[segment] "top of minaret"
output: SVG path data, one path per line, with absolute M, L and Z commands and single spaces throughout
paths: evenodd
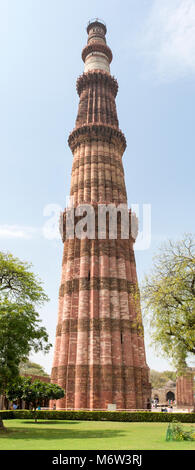
M 82 52 L 82 58 L 85 64 L 84 71 L 85 73 L 94 70 L 98 70 L 106 72 L 110 75 L 110 63 L 112 60 L 112 53 L 109 47 L 107 46 L 105 37 L 107 30 L 105 23 L 97 18 L 90 21 L 87 26 L 88 40 L 86 45 Z
M 87 30 L 88 35 L 91 34 L 91 36 L 91 38 L 94 32 L 92 31 L 95 27 L 95 31 L 99 37 L 103 36 L 103 38 L 106 34 L 107 30 L 106 25 L 103 20 L 98 19 L 100 18 L 97 18 L 93 19 L 88 22 L 86 30 Z M 104 40 L 105 42 L 105 37 Z M 91 31 L 91 33 L 89 32 Z

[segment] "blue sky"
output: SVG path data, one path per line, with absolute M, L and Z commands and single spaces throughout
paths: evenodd
M 63 208 L 69 193 L 72 162 L 72 155 L 67 143 L 68 136 L 74 126 L 78 105 L 78 97 L 75 87 L 77 77 L 84 71 L 80 52 L 87 41 L 86 24 L 91 18 L 100 17 L 107 23 L 107 42 L 114 54 L 110 72 L 117 78 L 119 85 L 117 107 L 120 127 L 125 134 L 127 141 L 127 148 L 123 158 L 129 206 L 135 202 L 142 208 L 142 204 L 151 204 L 151 244 L 149 249 L 136 252 L 137 269 L 140 282 L 152 267 L 152 257 L 163 240 L 181 238 L 184 232 L 194 232 L 194 129 L 195 87 L 194 83 L 195 69 L 195 0 L 123 0 L 91 1 L 87 0 L 67 2 L 63 0 L 2 0 L 0 4 L 0 36 L 2 47 L 0 53 L 0 95 L 1 103 L 0 116 L 1 186 L 0 250 L 10 250 L 15 256 L 33 263 L 34 271 L 42 280 L 51 301 L 39 312 L 50 335 L 50 341 L 54 343 L 58 304 L 58 293 L 61 271 L 62 245 L 61 240 L 44 238 L 43 227 L 49 217 L 44 214 L 49 203 Z M 149 331 L 146 335 L 146 349 L 148 366 L 160 370 L 171 368 L 170 364 L 157 355 L 149 346 Z M 30 356 L 34 361 L 39 362 L 50 372 L 52 361 L 52 352 L 46 356 L 39 354 Z

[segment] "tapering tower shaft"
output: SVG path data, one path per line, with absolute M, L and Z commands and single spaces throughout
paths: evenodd
M 77 79 L 77 89 L 80 99 L 76 125 L 69 137 L 69 145 L 73 154 L 73 161 L 70 193 L 75 211 L 82 204 L 92 205 L 95 215 L 95 238 L 67 238 L 65 226 L 67 211 L 62 216 L 62 227 L 64 248 L 62 266 L 62 275 L 59 296 L 59 310 L 52 375 L 52 381 L 62 386 L 65 390 L 65 398 L 58 401 L 57 407 L 69 409 L 106 409 L 109 403 L 115 403 L 119 409 L 145 408 L 150 394 L 140 307 L 132 292 L 136 292 L 137 281 L 136 268 L 133 247 L 135 237 L 131 232 L 128 239 L 122 239 L 117 231 L 116 239 L 98 238 L 98 212 L 100 205 L 114 204 L 116 207 L 127 202 L 122 156 L 126 147 L 126 140 L 119 128 L 115 99 L 118 88 L 117 82 L 110 74 L 110 63 L 112 59 L 112 52 L 105 42 L 106 28 L 104 24 L 96 20 L 87 25 L 88 41 L 81 55 L 85 64 L 84 73 Z

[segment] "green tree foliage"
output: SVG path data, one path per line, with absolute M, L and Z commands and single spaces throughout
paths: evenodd
M 44 327 L 40 327 L 39 315 L 32 304 L 16 304 L 5 300 L 0 306 L 0 389 L 2 393 L 8 383 L 19 374 L 19 367 L 20 361 L 28 357 L 31 350 L 36 352 L 41 350 L 47 352 L 50 348 L 50 344 L 48 344 L 48 335 Z
M 30 362 L 29 360 L 25 362 L 21 362 L 19 368 L 20 375 L 28 374 L 29 375 L 44 376 L 48 377 L 48 375 L 42 366 L 36 363 Z
M 0 300 L 6 299 L 15 303 L 25 303 L 29 302 L 33 304 L 40 305 L 49 300 L 43 289 L 42 284 L 40 280 L 30 269 L 32 265 L 22 261 L 15 257 L 9 252 L 0 252 Z
M 32 350 L 36 352 L 39 351 L 48 352 L 51 346 L 48 342 L 48 335 L 45 328 L 39 324 L 41 323 L 37 308 L 45 302 L 49 300 L 42 287 L 40 280 L 30 271 L 31 265 L 21 261 L 17 258 L 14 258 L 12 254 L 0 252 L 0 394 L 4 393 L 7 385 L 19 375 L 19 363 L 28 359 L 29 354 Z
M 176 242 L 170 241 L 162 246 L 159 252 L 155 257 L 153 269 L 150 275 L 145 277 L 141 293 L 146 319 L 148 319 L 152 341 L 160 350 L 162 354 L 171 359 L 173 365 L 179 369 L 185 367 L 187 358 L 191 355 L 195 353 L 195 244 L 192 235 L 186 234 L 183 240 Z
M 31 377 L 19 377 L 15 383 L 10 384 L 6 391 L 6 396 L 10 401 L 14 401 L 18 399 L 22 399 L 23 400 L 36 411 L 37 407 L 42 405 L 42 404 L 45 399 L 51 400 L 62 398 L 64 397 L 64 391 L 59 385 L 43 382 L 37 378 L 34 382 Z
M 164 387 L 169 380 L 171 380 L 174 382 L 176 382 L 176 372 L 172 371 L 167 371 L 159 372 L 151 369 L 150 372 L 150 381 L 153 389 L 154 388 L 160 388 Z

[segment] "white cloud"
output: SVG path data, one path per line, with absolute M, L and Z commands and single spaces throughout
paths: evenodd
M 13 225 L 9 225 L 3 224 L 5 225 L 0 225 L 0 238 L 8 239 L 12 238 L 13 239 L 17 238 L 24 239 L 29 239 L 31 238 L 37 233 L 38 229 L 32 227 L 24 226 Z
M 137 40 L 137 52 L 141 53 L 144 60 L 144 69 L 148 69 L 148 73 L 156 76 L 157 79 L 168 81 L 172 81 L 183 77 L 195 75 L 195 0 L 153 0 L 151 9 Z

